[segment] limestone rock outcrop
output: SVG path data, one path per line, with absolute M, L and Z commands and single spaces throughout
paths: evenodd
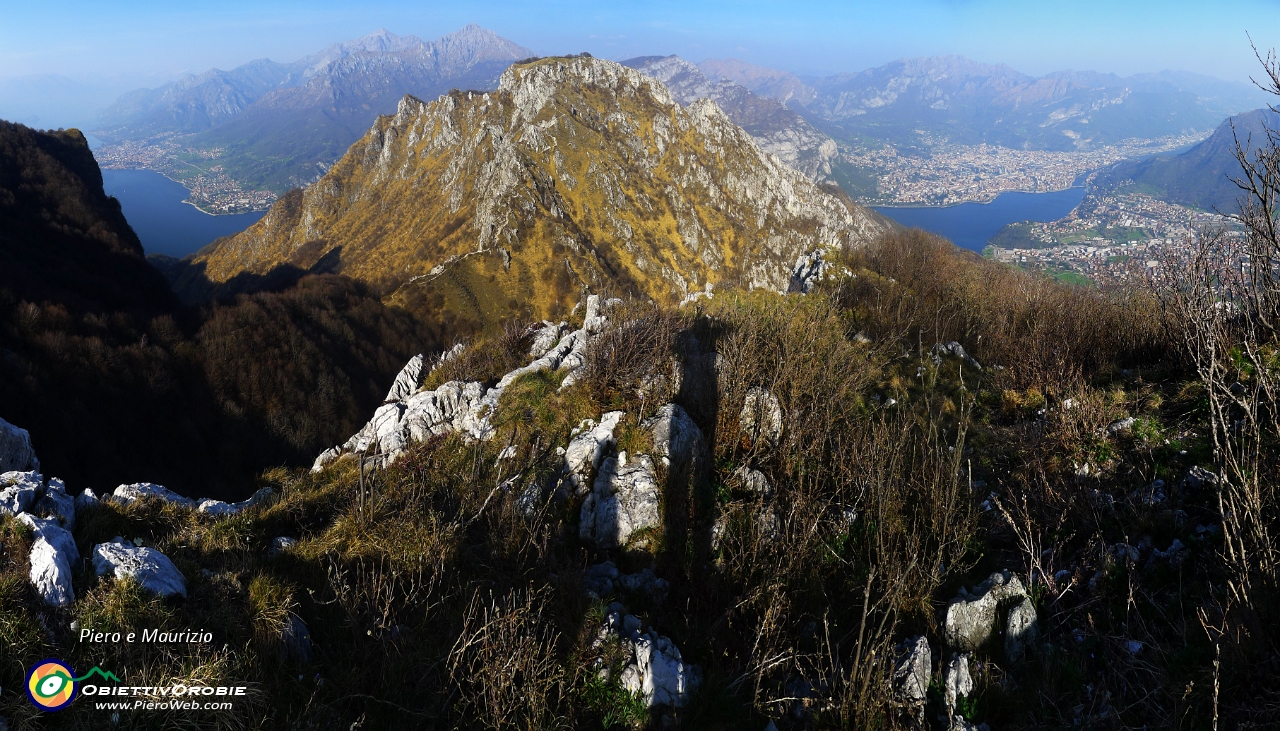
M 778 398 L 767 389 L 753 386 L 746 394 L 739 418 L 740 432 L 753 444 L 762 442 L 773 445 L 777 443 L 781 436 L 783 428 L 783 414 Z
M 974 652 L 1001 628 L 997 625 L 1001 618 L 1001 612 L 1005 610 L 1006 653 L 1015 660 L 1021 657 L 1037 636 L 1036 614 L 1025 587 L 1018 577 L 1006 572 L 996 572 L 970 592 L 962 588 L 959 597 L 948 606 L 945 616 L 943 634 L 947 646 L 961 652 Z
M 669 589 L 668 581 L 658 577 L 648 567 L 639 572 L 627 574 L 621 572 L 612 561 L 606 561 L 588 568 L 583 577 L 583 583 L 586 590 L 596 599 L 622 592 L 641 596 L 658 605 L 664 600 Z
M 16 471 L 11 471 L 0 474 L 0 512 L 15 515 L 29 510 L 36 500 L 38 491 L 42 488 L 44 477 L 37 472 L 33 471 L 20 472 Z
M 262 487 L 246 500 L 230 504 L 223 501 L 211 499 L 201 499 L 197 501 L 196 508 L 199 512 L 219 517 L 233 515 L 263 503 L 274 495 L 274 491 L 268 487 Z
M 660 492 L 652 461 L 648 455 L 638 454 L 629 458 L 625 451 L 615 456 L 607 458 L 600 467 L 593 490 L 584 501 L 580 512 L 579 534 L 583 540 L 593 542 L 602 549 L 626 546 L 634 533 L 647 529 L 659 527 L 660 521 Z
M 55 519 L 42 519 L 23 512 L 17 519 L 32 528 L 35 540 L 30 551 L 30 579 L 37 592 L 46 604 L 57 607 L 66 606 L 74 601 L 75 597 L 72 581 L 72 568 L 80 557 L 72 534 Z
M 932 661 L 931 650 L 927 638 L 920 636 L 905 641 L 900 649 L 900 653 L 893 674 L 893 685 L 896 696 L 903 704 L 916 709 L 922 713 L 927 697 L 927 693 L 932 673 Z
M 29 432 L 10 423 L 0 417 L 0 473 L 15 472 L 40 471 L 40 465 L 31 442 Z
M 970 655 L 966 653 L 952 655 L 943 672 L 943 688 L 944 700 L 949 716 L 954 716 L 959 698 L 970 696 L 974 687 L 969 668 Z
M 194 508 L 198 505 L 197 501 L 180 495 L 161 485 L 150 483 L 133 483 L 135 484 L 120 485 L 113 491 L 113 496 L 116 501 L 126 505 L 145 498 L 154 498 L 177 505 L 181 507 Z
M 586 494 L 604 455 L 614 440 L 613 432 L 624 415 L 621 411 L 606 412 L 598 422 L 588 419 L 581 422 L 575 430 L 564 453 L 564 475 L 563 482 L 568 489 L 580 495 Z
M 529 363 L 506 374 L 490 389 L 478 382 L 450 381 L 431 391 L 418 391 L 379 407 L 367 424 L 344 444 L 325 450 L 315 460 L 311 471 L 317 472 L 346 453 L 370 456 L 375 466 L 386 466 L 393 462 L 411 445 L 434 435 L 458 432 L 473 440 L 487 440 L 493 436 L 494 430 L 490 420 L 505 389 L 520 376 L 536 372 L 568 370 L 560 388 L 568 388 L 584 364 L 584 350 L 598 332 L 606 326 L 607 318 L 602 312 L 598 295 L 589 295 L 586 300 L 586 319 L 583 327 L 563 335 L 558 342 Z M 390 393 L 402 393 L 418 376 L 413 376 L 413 360 L 399 376 Z M 556 333 L 562 329 L 558 326 L 550 326 Z
M 117 536 L 113 541 L 95 545 L 93 549 L 93 562 L 96 574 L 100 576 L 112 575 L 117 579 L 128 577 L 138 582 L 144 589 L 165 597 L 176 595 L 187 597 L 186 579 L 168 557 L 156 549 L 147 547 L 137 547 L 130 541 Z
M 57 478 L 50 478 L 45 487 L 43 493 L 31 508 L 34 513 L 55 519 L 60 526 L 68 530 L 74 529 L 76 516 L 76 499 L 67 494 L 65 483 Z
M 966 363 L 978 370 L 982 370 L 980 363 L 970 356 L 959 342 L 954 341 L 950 341 L 945 343 L 936 343 L 931 350 L 932 357 L 935 364 L 940 364 L 944 358 L 952 357 L 961 359 Z
M 639 618 L 627 613 L 622 604 L 615 603 L 610 606 L 597 642 L 601 643 L 610 635 L 617 637 L 627 650 L 627 661 L 620 678 L 622 686 L 630 692 L 639 693 L 648 707 L 665 706 L 680 708 L 687 704 L 701 681 L 701 672 L 698 667 L 684 662 L 678 649 L 669 639 L 652 630 L 642 632 L 642 624 Z
M 799 256 L 792 268 L 787 290 L 789 293 L 810 294 L 828 271 L 828 266 L 823 258 L 821 250 L 816 250 Z
M 418 390 L 426 373 L 424 369 L 425 358 L 423 354 L 417 354 L 405 365 L 397 376 L 383 402 L 395 402 L 405 400 Z
M 690 464 L 701 458 L 705 443 L 701 430 L 688 414 L 678 405 L 669 403 L 661 407 L 655 415 L 644 422 L 642 426 L 650 431 L 653 439 L 655 452 L 666 466 L 673 464 Z

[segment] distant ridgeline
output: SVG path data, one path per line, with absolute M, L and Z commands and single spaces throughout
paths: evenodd
M 1093 72 L 1062 71 L 1036 78 L 1002 65 L 985 65 L 957 56 L 899 60 L 867 71 L 806 79 L 736 61 L 706 61 L 700 66 L 710 77 L 730 79 L 757 94 L 776 98 L 830 135 L 843 141 L 878 140 L 908 148 L 946 141 L 957 144 L 987 143 L 1022 149 L 1063 150 L 1090 149 L 1132 138 L 1151 138 L 1213 128 L 1227 115 L 1258 106 L 1265 95 L 1251 86 L 1188 73 L 1166 72 L 1123 77 Z
M 80 484 L 101 488 L 155 478 L 186 492 L 227 496 L 252 487 L 252 477 L 267 467 L 307 456 L 350 431 L 381 398 L 384 385 L 407 357 L 435 343 L 434 337 L 415 319 L 383 305 L 361 284 L 335 276 L 281 279 L 276 292 L 260 291 L 215 305 L 182 308 L 159 272 L 149 264 L 117 201 L 103 193 L 101 174 L 83 136 L 78 131 L 42 132 L 0 121 L 0 384 L 0 417 L 29 430 L 47 471 Z
M 1254 149 L 1268 140 L 1265 129 L 1280 130 L 1280 116 L 1268 109 L 1258 109 L 1231 118 L 1222 123 L 1209 138 L 1186 151 L 1176 155 L 1160 155 L 1138 160 L 1124 161 L 1100 172 L 1095 181 L 1097 187 L 1104 190 L 1123 189 L 1130 192 L 1146 193 L 1166 201 L 1204 210 L 1235 212 L 1242 192 L 1233 181 L 1241 175 L 1240 166 L 1235 156 L 1237 138 L 1244 149 Z
M 515 60 L 531 56 L 532 52 L 474 24 L 429 43 L 413 36 L 397 36 L 383 30 L 353 41 L 334 45 L 293 63 L 281 64 L 263 58 L 229 71 L 213 70 L 154 89 L 138 90 L 122 97 L 104 113 L 95 134 L 108 143 L 185 134 L 184 147 L 220 151 L 219 161 L 229 176 L 245 186 L 282 192 L 314 180 L 365 132 L 379 114 L 392 113 L 405 93 L 430 99 L 453 88 L 493 89 L 502 70 Z

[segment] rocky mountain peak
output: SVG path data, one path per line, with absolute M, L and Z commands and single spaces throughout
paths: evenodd
M 445 308 L 484 326 L 520 311 L 536 317 L 560 316 L 578 300 L 582 290 L 630 293 L 675 302 L 707 289 L 732 284 L 786 291 L 794 261 L 813 252 L 859 246 L 882 231 L 885 224 L 873 214 L 829 194 L 764 150 L 711 99 L 680 106 L 662 82 L 618 63 L 586 57 L 560 57 L 508 67 L 494 93 L 454 92 L 428 103 L 406 96 L 393 116 L 383 117 L 326 175 L 297 198 L 283 199 L 259 224 L 196 258 L 208 278 L 222 282 L 242 272 L 262 274 L 283 263 L 306 268 L 326 257 L 344 273 L 378 284 L 392 301 L 417 311 Z

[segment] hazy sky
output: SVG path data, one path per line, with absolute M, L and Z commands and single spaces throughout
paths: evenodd
M 878 2 L 766 2 L 579 0 L 452 2 L 389 0 L 219 0 L 212 2 L 133 0 L 83 2 L 0 0 L 0 116 L 24 102 L 36 105 L 44 80 L 14 78 L 60 74 L 80 84 L 48 95 L 50 104 L 60 93 L 98 106 L 127 87 L 160 85 L 182 73 L 232 67 L 258 57 L 290 62 L 334 42 L 385 29 L 432 39 L 475 21 L 541 54 L 587 51 L 608 58 L 677 53 L 692 60 L 732 57 L 803 73 L 856 71 L 902 57 L 956 53 L 987 63 L 1006 63 L 1031 75 L 1069 68 L 1129 73 L 1167 69 L 1194 71 L 1242 82 L 1258 71 L 1245 32 L 1264 49 L 1280 44 L 1280 0 L 1238 0 L 1194 3 L 1173 1 L 1037 2 L 1030 0 L 890 0 Z

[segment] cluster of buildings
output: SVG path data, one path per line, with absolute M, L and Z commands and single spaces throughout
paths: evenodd
M 212 214 L 228 214 L 267 210 L 278 196 L 267 190 L 245 190 L 217 164 L 207 164 L 221 157 L 222 149 L 207 149 L 185 148 L 171 138 L 162 137 L 144 142 L 129 141 L 104 146 L 94 151 L 100 166 L 106 169 L 147 169 L 157 172 L 185 186 L 190 192 L 189 202 L 204 212 Z
M 1134 139 L 1088 151 L 1057 151 L 1023 150 L 990 145 L 954 145 L 941 141 L 925 156 L 905 155 L 888 145 L 877 148 L 843 148 L 842 156 L 846 163 L 875 171 L 878 177 L 878 193 L 873 197 L 865 197 L 860 202 L 879 205 L 950 205 L 965 202 L 989 202 L 1002 193 L 1014 191 L 1045 192 L 1067 189 L 1082 175 L 1126 158 L 1168 151 L 1199 142 L 1205 135 L 1195 134 L 1148 139 Z
M 1057 274 L 1073 273 L 1095 281 L 1126 279 L 1141 271 L 1157 269 L 1163 253 L 1170 247 L 1182 246 L 1207 229 L 1222 229 L 1227 236 L 1243 236 L 1240 224 L 1224 216 L 1195 210 L 1136 193 L 1101 195 L 1089 193 L 1075 211 L 1054 222 L 1013 224 L 995 238 L 987 254 L 996 259 Z

